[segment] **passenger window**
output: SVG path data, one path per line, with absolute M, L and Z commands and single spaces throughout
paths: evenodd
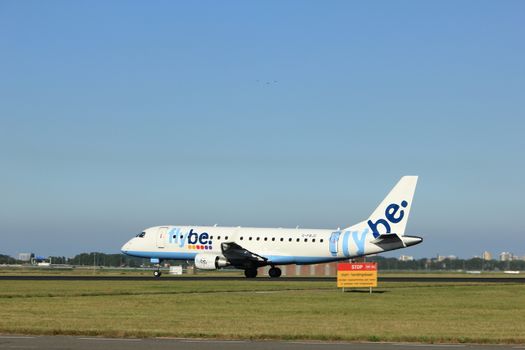
M 307 242 L 309 240 L 305 238 L 304 241 L 305 242 Z
M 312 241 L 313 242 L 315 243 L 315 238 L 313 238 Z
M 256 239 L 258 242 L 260 238 L 258 237 Z
M 293 241 L 292 240 L 292 238 L 289 238 L 289 242 Z
M 323 241 L 323 239 L 320 239 L 321 244 Z
M 252 239 L 252 237 L 249 237 L 250 242 Z
M 220 240 L 221 239 L 221 235 L 220 237 L 219 235 L 217 239 Z
M 228 240 L 228 236 L 225 236 L 225 240 Z
M 275 241 L 275 237 L 272 237 L 272 241 Z
M 298 238 L 297 237 L 296 242 L 299 242 L 301 240 Z
M 211 235 L 209 239 L 212 240 L 213 240 L 213 234 L 212 237 Z
M 280 241 L 283 242 L 284 238 L 283 239 L 281 236 Z
M 267 237 L 264 237 L 264 241 L 267 241 Z

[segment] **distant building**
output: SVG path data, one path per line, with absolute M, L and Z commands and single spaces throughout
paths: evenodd
M 482 259 L 488 261 L 492 260 L 492 254 L 490 252 L 486 251 L 484 251 L 482 255 Z
M 509 261 L 513 260 L 513 254 L 509 252 L 503 252 L 499 254 L 500 261 Z
M 18 260 L 26 262 L 30 261 L 32 257 L 35 254 L 29 253 L 19 253 L 17 259 Z
M 456 256 L 452 255 L 446 256 L 442 256 L 438 255 L 437 257 L 437 261 L 440 262 L 441 262 L 447 259 L 450 260 L 456 260 L 457 258 Z
M 402 255 L 397 259 L 400 261 L 413 261 L 414 259 L 414 257 L 412 256 Z

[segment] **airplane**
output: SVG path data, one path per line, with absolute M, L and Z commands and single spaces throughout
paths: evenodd
M 259 267 L 270 266 L 268 273 L 271 278 L 281 277 L 280 265 L 295 264 L 299 265 L 323 263 L 350 259 L 408 247 L 423 242 L 421 237 L 405 235 L 405 228 L 407 223 L 418 178 L 417 176 L 403 176 L 381 203 L 367 219 L 345 229 L 262 228 L 252 227 L 184 226 L 165 225 L 147 228 L 124 244 L 121 249 L 122 253 L 136 257 L 150 258 L 151 263 L 157 264 L 157 268 L 154 272 L 155 277 L 161 277 L 160 266 L 161 260 L 193 260 L 197 269 L 212 270 L 228 267 L 243 269 L 246 278 L 255 278 Z

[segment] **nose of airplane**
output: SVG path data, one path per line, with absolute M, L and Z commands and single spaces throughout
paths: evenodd
M 121 252 L 125 254 L 130 250 L 130 241 L 126 242 L 121 248 Z

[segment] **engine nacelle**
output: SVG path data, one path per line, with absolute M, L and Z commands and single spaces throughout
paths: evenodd
M 195 264 L 196 268 L 206 270 L 210 270 L 219 269 L 223 267 L 229 266 L 230 264 L 226 258 L 220 255 L 200 253 L 195 256 Z

